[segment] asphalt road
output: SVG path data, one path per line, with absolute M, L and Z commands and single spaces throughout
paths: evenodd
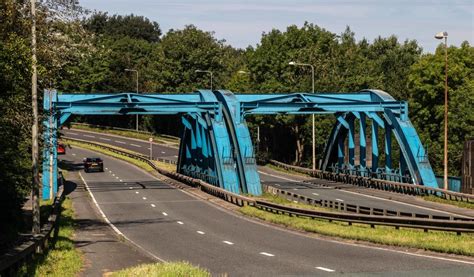
M 434 209 L 401 202 L 343 190 L 331 188 L 326 188 L 313 184 L 302 182 L 302 178 L 300 178 L 260 167 L 259 172 L 262 183 L 271 185 L 275 187 L 295 192 L 295 193 L 316 199 L 330 200 L 344 202 L 348 204 L 357 205 L 382 209 L 386 209 L 403 212 L 447 216 L 453 215 L 451 213 L 436 209 L 436 204 Z M 141 140 L 106 134 L 84 131 L 76 129 L 64 129 L 60 132 L 69 137 L 96 142 L 104 143 L 123 148 L 147 155 L 150 155 L 150 143 Z M 152 151 L 154 159 L 158 158 L 176 161 L 178 158 L 178 149 L 170 146 L 166 146 L 159 144 L 152 144 Z M 315 183 L 327 183 L 331 181 L 316 179 L 311 179 Z
M 332 241 L 328 239 L 313 238 L 297 233 L 255 222 L 201 200 L 164 183 L 142 170 L 122 161 L 75 147 L 68 150 L 66 155 L 59 158 L 79 165 L 85 156 L 101 156 L 104 161 L 105 173 L 80 173 L 103 213 L 114 226 L 129 239 L 148 252 L 166 261 L 178 261 L 185 260 L 197 265 L 210 269 L 213 274 L 229 273 L 229 276 L 269 276 L 292 275 L 323 276 L 347 273 L 357 276 L 372 274 L 388 276 L 474 276 L 474 263 L 467 264 L 448 259 L 444 259 L 372 247 Z

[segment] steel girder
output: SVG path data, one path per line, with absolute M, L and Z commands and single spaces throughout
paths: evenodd
M 415 131 L 408 118 L 408 110 L 406 102 L 395 100 L 384 91 L 368 90 L 355 93 L 332 93 L 318 94 L 304 93 L 282 94 L 234 94 L 229 91 L 217 91 L 201 90 L 193 93 L 179 94 L 144 94 L 128 93 L 106 94 L 59 94 L 55 91 L 45 91 L 44 104 L 44 112 L 46 116 L 43 122 L 45 146 L 43 156 L 43 194 L 46 199 L 56 192 L 57 167 L 56 160 L 57 130 L 72 114 L 91 115 L 181 114 L 184 130 L 179 152 L 178 172 L 201 179 L 235 193 L 261 194 L 261 187 L 250 134 L 245 121 L 245 116 L 255 114 L 335 114 L 336 123 L 328 141 L 320 169 L 327 170 L 332 162 L 337 162 L 341 167 L 345 160 L 344 139 L 349 136 L 349 165 L 354 166 L 355 143 L 354 138 L 354 119 L 358 119 L 360 123 L 359 131 L 365 139 L 366 117 L 372 120 L 372 170 L 377 169 L 378 161 L 377 134 L 379 126 L 393 132 L 403 152 L 401 166 L 408 169 L 415 182 L 429 186 L 436 186 L 436 181 L 424 149 Z M 365 154 L 366 141 L 362 138 L 358 147 Z M 361 165 L 365 167 L 365 155 L 361 155 Z M 389 157 L 392 149 L 386 148 Z M 390 163 L 386 170 L 391 171 Z M 391 138 L 386 134 L 386 141 Z

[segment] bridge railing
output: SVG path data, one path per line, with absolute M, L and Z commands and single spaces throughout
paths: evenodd
M 412 195 L 434 195 L 445 199 L 450 200 L 474 203 L 474 195 L 467 194 L 449 191 L 447 190 L 423 186 L 412 184 L 408 184 L 391 181 L 368 177 L 353 175 L 346 173 L 341 173 L 316 170 L 290 165 L 274 160 L 269 160 L 270 164 L 274 165 L 283 169 L 306 174 L 312 177 L 350 184 L 364 187 Z

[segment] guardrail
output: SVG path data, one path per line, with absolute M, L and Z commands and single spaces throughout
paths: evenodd
M 393 210 L 370 207 L 352 204 L 348 204 L 345 202 L 321 199 L 316 199 L 280 189 L 269 185 L 264 185 L 264 189 L 265 191 L 274 195 L 278 195 L 290 201 L 294 201 L 305 204 L 327 208 L 335 209 L 341 211 L 359 214 L 372 215 L 391 216 L 434 219 L 443 220 L 455 220 L 474 221 L 474 218 L 465 217 L 447 216 L 415 213 L 413 212 L 405 212 Z
M 15 276 L 15 274 L 24 262 L 31 261 L 36 254 L 44 252 L 47 248 L 49 244 L 57 235 L 61 204 L 64 198 L 63 177 L 60 173 L 60 184 L 57 195 L 54 200 L 51 213 L 46 223 L 41 228 L 40 234 L 29 236 L 26 241 L 3 254 L 0 258 L 0 276 Z
M 314 170 L 290 165 L 274 160 L 268 160 L 273 165 L 288 170 L 309 175 L 309 176 L 332 181 L 350 184 L 358 186 L 406 194 L 413 195 L 434 195 L 448 200 L 461 201 L 470 203 L 474 203 L 474 195 L 467 194 L 449 191 L 443 189 L 433 188 L 419 185 L 402 183 L 372 178 L 370 177 L 356 176 L 343 173 L 337 173 L 318 170 Z
M 392 226 L 398 229 L 401 227 L 424 229 L 425 231 L 432 230 L 455 232 L 459 235 L 464 232 L 474 232 L 474 222 L 459 220 L 454 221 L 433 219 L 413 218 L 390 216 L 367 215 L 318 211 L 291 207 L 276 204 L 236 194 L 215 186 L 213 186 L 201 180 L 159 168 L 150 160 L 146 156 L 132 152 L 120 150 L 108 145 L 78 139 L 66 138 L 62 138 L 66 140 L 75 141 L 98 147 L 104 149 L 145 162 L 162 175 L 200 189 L 202 191 L 220 198 L 228 202 L 241 206 L 253 206 L 257 208 L 283 214 L 287 214 L 291 216 L 297 216 L 306 217 L 314 219 L 325 219 L 331 221 L 338 221 L 347 222 L 351 225 L 353 223 L 367 224 L 374 228 L 377 225 Z

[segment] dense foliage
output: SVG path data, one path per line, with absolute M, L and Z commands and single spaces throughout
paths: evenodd
M 372 88 L 385 90 L 398 99 L 409 101 L 410 115 L 423 141 L 428 147 L 431 162 L 437 172 L 442 173 L 444 66 L 444 52 L 441 45 L 434 54 L 424 54 L 416 41 L 400 41 L 394 36 L 376 38 L 372 43 L 366 40 L 356 41 L 354 33 L 348 28 L 342 34 L 335 34 L 312 23 L 305 23 L 302 27 L 290 26 L 285 30 L 272 30 L 263 34 L 258 45 L 244 49 L 236 49 L 215 37 L 212 32 L 203 31 L 192 25 L 180 30 L 170 30 L 163 34 L 158 23 L 141 16 L 131 15 L 110 15 L 101 12 L 88 15 L 79 7 L 49 10 L 47 4 L 40 4 L 38 11 L 39 92 L 46 88 L 53 87 L 66 92 L 111 92 L 135 90 L 135 75 L 125 68 L 139 70 L 139 92 L 189 92 L 197 89 L 210 87 L 210 77 L 195 70 L 211 70 L 214 74 L 213 88 L 245 93 L 252 92 L 267 93 L 301 91 L 311 92 L 311 77 L 309 68 L 288 66 L 289 61 L 309 63 L 315 66 L 315 90 L 321 92 L 344 92 Z M 0 143 L 0 206 L 1 222 L 15 222 L 25 197 L 30 189 L 30 139 L 31 135 L 30 62 L 30 34 L 29 1 L 3 0 L 0 4 L 0 135 L 3 139 Z M 450 175 L 459 175 L 463 140 L 474 137 L 474 114 L 471 110 L 474 105 L 474 48 L 466 42 L 459 47 L 451 46 L 449 50 L 450 136 Z M 311 152 L 310 116 L 260 116 L 247 119 L 252 133 L 260 126 L 261 135 L 260 152 L 280 160 L 306 166 L 310 164 Z M 141 119 L 141 128 L 177 135 L 181 132 L 177 117 L 149 117 Z M 334 120 L 332 116 L 324 116 L 317 119 L 317 153 L 321 153 Z M 123 116 L 113 122 L 122 127 L 131 127 L 134 123 L 133 117 Z M 106 117 L 78 118 L 98 124 L 107 124 L 112 121 Z

